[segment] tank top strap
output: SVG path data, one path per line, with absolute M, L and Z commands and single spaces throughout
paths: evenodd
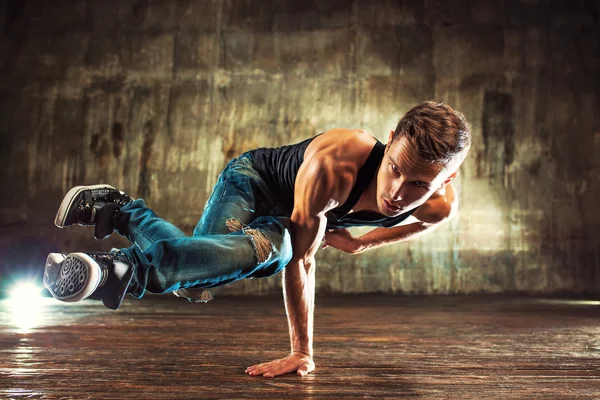
M 358 201 L 366 188 L 374 177 L 378 166 L 382 159 L 385 152 L 385 145 L 377 140 L 374 146 L 364 164 L 359 170 L 357 175 L 357 179 L 346 202 L 342 205 L 330 211 L 329 214 L 331 214 L 338 220 L 344 217 Z

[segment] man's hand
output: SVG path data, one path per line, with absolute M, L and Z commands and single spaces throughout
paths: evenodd
M 296 371 L 298 376 L 303 376 L 311 372 L 315 369 L 315 365 L 311 357 L 306 354 L 298 352 L 294 352 L 289 356 L 269 362 L 258 364 L 247 368 L 245 372 L 252 376 L 261 375 L 265 377 L 273 377 L 284 374 L 294 372 Z
M 360 243 L 357 239 L 353 237 L 348 229 L 345 228 L 341 229 L 335 229 L 326 231 L 323 239 L 324 245 L 320 248 L 325 248 L 329 246 L 333 247 L 350 254 L 355 254 L 360 252 Z

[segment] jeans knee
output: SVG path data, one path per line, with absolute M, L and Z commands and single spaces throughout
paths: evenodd
M 252 277 L 259 278 L 265 278 L 276 274 L 282 271 L 292 259 L 293 252 L 292 247 L 291 236 L 288 230 L 284 230 L 276 244 L 276 250 L 273 257 L 269 261 L 262 264 L 260 268 L 255 271 L 252 275 Z
M 289 217 L 262 216 L 257 218 L 248 225 L 243 224 L 240 220 L 234 217 L 227 220 L 226 224 L 230 232 L 241 231 L 253 237 L 253 243 L 259 264 L 269 262 L 279 264 L 282 269 L 292 259 L 293 253 L 291 238 Z
M 273 245 L 264 232 L 257 228 L 252 228 L 248 225 L 243 224 L 239 219 L 232 217 L 225 222 L 230 232 L 234 232 L 241 231 L 251 237 L 252 243 L 257 259 L 258 264 L 261 264 L 270 260 L 273 254 Z

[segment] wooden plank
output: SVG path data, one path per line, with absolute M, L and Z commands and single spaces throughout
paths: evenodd
M 273 379 L 247 376 L 244 371 L 247 366 L 284 356 L 288 349 L 287 325 L 281 297 L 219 297 L 207 304 L 194 304 L 169 296 L 155 296 L 141 300 L 127 299 L 119 311 L 112 312 L 93 300 L 77 304 L 64 304 L 45 298 L 39 325 L 26 332 L 16 330 L 8 300 L 2 300 L 0 311 L 0 397 L 17 398 L 200 398 L 245 398 L 278 399 L 288 396 L 296 398 L 394 398 L 415 397 L 438 398 L 600 398 L 600 304 L 501 296 L 479 296 L 417 297 L 361 295 L 317 298 L 315 347 L 317 371 L 303 378 L 291 374 Z

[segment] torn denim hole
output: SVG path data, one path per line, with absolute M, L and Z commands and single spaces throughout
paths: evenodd
M 201 302 L 206 303 L 211 300 L 213 300 L 213 296 L 208 289 L 198 288 L 187 288 L 179 289 L 173 292 L 174 295 L 178 297 L 187 298 L 191 302 Z
M 234 232 L 241 231 L 251 237 L 252 244 L 259 264 L 269 260 L 271 258 L 273 251 L 273 246 L 265 235 L 260 230 L 251 228 L 247 225 L 243 224 L 239 219 L 232 217 L 225 222 L 230 232 Z

